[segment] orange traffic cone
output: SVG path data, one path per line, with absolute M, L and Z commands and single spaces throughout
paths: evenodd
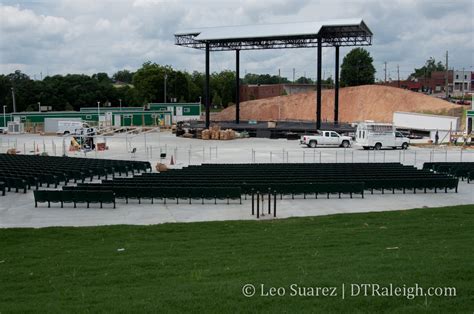
M 172 154 L 171 158 L 170 165 L 174 165 L 175 164 L 174 159 Z

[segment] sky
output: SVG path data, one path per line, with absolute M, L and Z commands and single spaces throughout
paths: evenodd
M 204 72 L 204 55 L 202 51 L 174 45 L 174 33 L 183 29 L 220 26 L 302 22 L 349 18 L 362 18 L 374 34 L 373 45 L 366 48 L 374 59 L 377 79 L 384 79 L 384 62 L 387 62 L 387 77 L 396 81 L 398 65 L 401 79 L 406 78 L 417 67 L 421 67 L 430 56 L 445 63 L 445 53 L 449 50 L 449 67 L 461 70 L 474 71 L 474 0 L 430 1 L 402 0 L 381 1 L 365 0 L 342 1 L 338 0 L 243 0 L 239 1 L 209 0 L 28 0 L 22 1 L 0 0 L 0 73 L 5 75 L 18 69 L 35 79 L 56 74 L 79 73 L 91 74 L 101 72 L 112 74 L 123 69 L 134 71 L 147 61 L 170 65 L 177 70 L 196 71 Z M 285 76 L 292 80 L 294 68 L 297 77 L 303 76 L 316 78 L 316 48 L 304 49 L 242 51 L 240 55 L 241 77 L 248 73 L 265 73 Z M 211 71 L 235 70 L 235 55 L 231 52 L 211 52 Z M 334 75 L 334 48 L 323 48 L 323 74 L 325 78 Z M 343 56 L 353 48 L 341 48 L 341 63 Z

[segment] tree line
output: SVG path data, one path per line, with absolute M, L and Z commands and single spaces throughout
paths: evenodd
M 146 62 L 137 71 L 122 70 L 117 72 L 110 77 L 107 73 L 97 73 L 92 75 L 74 74 L 48 76 L 41 80 L 33 80 L 27 75 L 19 71 L 5 75 L 0 75 L 0 106 L 6 105 L 9 113 L 13 108 L 13 89 L 17 111 L 37 111 L 39 104 L 43 106 L 51 106 L 53 110 L 78 110 L 82 107 L 96 106 L 99 101 L 103 107 L 106 103 L 112 106 L 141 106 L 150 102 L 165 102 L 165 97 L 167 102 L 203 102 L 205 77 L 204 73 L 196 71 L 191 73 L 174 69 L 170 66 L 150 62 Z M 371 65 L 372 59 L 368 53 L 358 51 L 355 55 L 346 56 L 341 66 L 341 86 L 348 86 L 373 83 L 373 75 L 375 71 Z M 210 79 L 211 104 L 218 107 L 226 107 L 235 101 L 235 72 L 228 70 L 212 73 Z M 268 84 L 291 83 L 287 78 L 276 75 L 247 73 L 241 80 L 241 84 Z M 357 63 L 357 80 L 344 80 L 344 76 L 353 77 L 352 72 L 354 68 L 347 60 Z M 299 77 L 294 83 L 315 84 L 312 79 L 305 77 Z M 330 77 L 322 82 L 325 87 L 333 87 L 333 81 Z M 344 71 L 346 65 L 350 71 Z

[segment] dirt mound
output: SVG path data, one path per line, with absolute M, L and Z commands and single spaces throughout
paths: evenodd
M 339 122 L 353 122 L 367 120 L 373 120 L 379 122 L 392 122 L 394 111 L 417 112 L 457 115 L 458 107 L 446 101 L 422 94 L 398 88 L 376 85 L 366 85 L 354 87 L 341 88 L 339 94 Z M 240 108 L 240 119 L 245 120 L 253 119 L 258 120 L 315 120 L 316 104 L 316 92 L 308 92 L 299 94 L 242 102 Z M 322 95 L 322 121 L 334 121 L 334 90 L 323 90 Z M 213 116 L 214 121 L 235 120 L 235 106 L 232 106 Z

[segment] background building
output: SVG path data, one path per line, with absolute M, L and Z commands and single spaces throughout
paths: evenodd
M 4 120 L 7 125 L 9 121 L 14 121 L 22 123 L 26 132 L 45 132 L 45 123 L 49 119 L 69 121 L 73 120 L 86 122 L 92 126 L 97 126 L 100 119 L 100 127 L 111 127 L 134 126 L 149 127 L 168 126 L 172 124 L 172 113 L 168 111 L 136 109 L 103 107 L 98 112 L 97 108 L 89 107 L 79 111 L 33 112 L 25 112 L 9 113 L 5 115 L 4 119 L 0 119 L 0 126 L 4 126 Z
M 148 110 L 156 111 L 161 112 L 170 112 L 172 117 L 172 124 L 180 121 L 191 120 L 196 120 L 200 119 L 201 113 L 201 103 L 149 103 L 147 106 Z
M 316 91 L 316 85 L 312 84 L 260 84 L 256 85 L 240 85 L 240 100 L 241 102 L 250 100 L 254 100 L 267 98 L 285 95 L 289 95 L 301 93 L 312 92 Z

